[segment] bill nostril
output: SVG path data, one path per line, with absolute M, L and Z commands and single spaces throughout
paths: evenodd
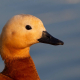
M 49 39 L 51 39 L 51 37 L 47 35 L 45 36 Z

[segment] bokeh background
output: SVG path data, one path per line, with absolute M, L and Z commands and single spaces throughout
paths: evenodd
M 62 46 L 54 46 L 47 44 L 43 44 L 41 43 L 33 45 L 30 50 L 30 53 L 33 59 L 37 69 L 39 75 L 41 79 L 42 80 L 80 80 L 80 0 L 0 0 L 0 34 L 1 32 L 3 27 L 8 20 L 13 16 L 17 14 L 22 14 L 22 13 L 26 14 L 30 14 L 35 16 L 39 18 L 43 21 L 45 27 L 49 33 L 53 35 L 53 36 L 62 40 L 65 44 Z M 4 67 L 4 63 L 0 56 L 0 72 L 2 71 Z

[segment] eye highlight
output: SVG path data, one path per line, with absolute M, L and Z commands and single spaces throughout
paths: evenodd
M 31 30 L 33 28 L 29 25 L 25 25 L 27 26 L 25 27 L 27 30 Z

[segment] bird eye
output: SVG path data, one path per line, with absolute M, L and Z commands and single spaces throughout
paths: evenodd
M 32 29 L 30 25 L 26 25 L 26 29 L 28 30 Z

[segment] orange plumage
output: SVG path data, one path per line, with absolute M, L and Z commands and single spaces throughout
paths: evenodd
M 36 43 L 43 42 L 41 43 L 46 43 L 54 45 L 63 45 L 63 42 L 53 37 L 48 33 L 47 32 L 41 20 L 34 16 L 30 15 L 20 14 L 21 15 L 17 15 L 11 18 L 6 24 L 3 28 L 0 38 L 0 53 L 3 60 L 4 60 L 5 66 L 4 70 L 0 73 L 0 80 L 40 80 L 39 76 L 36 69 L 33 61 L 31 57 L 29 52 L 30 46 Z

